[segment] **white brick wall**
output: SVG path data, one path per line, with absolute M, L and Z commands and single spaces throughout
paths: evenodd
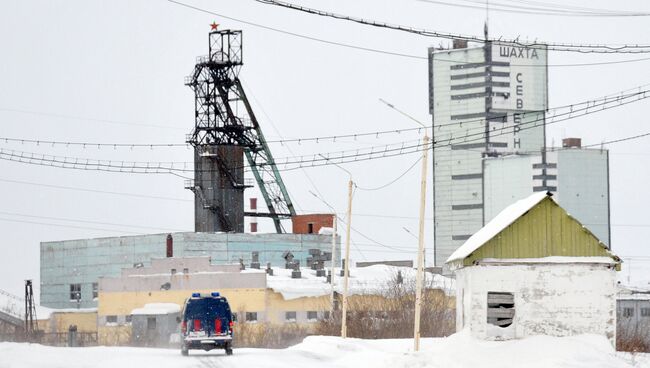
M 564 336 L 589 333 L 606 336 L 614 345 L 616 326 L 616 271 L 600 264 L 536 264 L 534 265 L 482 265 L 463 268 L 456 271 L 457 303 L 457 330 L 470 327 L 471 335 L 481 339 L 497 339 L 520 338 L 533 335 Z M 504 329 L 487 324 L 487 292 L 514 292 L 515 308 L 515 317 L 511 326 Z

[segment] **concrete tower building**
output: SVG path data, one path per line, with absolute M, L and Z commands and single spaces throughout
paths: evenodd
M 486 197 L 483 164 L 484 158 L 524 152 L 542 152 L 545 142 L 544 120 L 547 107 L 547 51 L 545 46 L 527 47 L 511 44 L 489 42 L 475 47 L 468 47 L 467 41 L 454 41 L 454 48 L 442 50 L 429 49 L 430 112 L 433 118 L 433 137 L 435 144 L 433 153 L 434 197 L 434 266 L 442 266 L 449 255 L 491 219 L 486 217 L 485 206 Z M 543 184 L 534 190 L 543 191 L 548 190 L 546 180 L 542 180 Z

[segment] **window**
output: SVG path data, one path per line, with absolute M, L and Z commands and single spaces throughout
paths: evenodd
M 147 330 L 155 330 L 156 328 L 156 318 L 154 317 L 148 317 L 147 320 Z
M 117 316 L 115 315 L 110 315 L 106 316 L 106 322 L 107 324 L 112 323 L 117 323 Z
M 296 320 L 296 312 L 294 311 L 287 311 L 289 312 L 285 312 L 285 321 L 290 322 L 295 322 Z
M 641 308 L 641 316 L 644 317 L 650 317 L 650 308 Z
M 511 325 L 515 314 L 514 295 L 513 293 L 503 292 L 487 292 L 487 323 L 495 325 L 504 328 Z
M 189 269 L 188 268 L 184 268 L 183 271 L 184 274 L 188 274 L 189 273 Z
M 245 315 L 246 321 L 247 322 L 257 322 L 257 312 L 246 312 L 246 317 Z
M 98 283 L 96 282 L 94 283 L 92 283 L 92 293 L 93 299 L 97 299 L 98 297 Z
M 312 223 L 308 223 L 307 226 L 307 233 L 309 234 L 313 234 L 314 232 L 314 224 Z
M 317 311 L 308 311 L 307 314 L 307 319 L 310 321 L 316 321 L 318 319 L 318 315 Z
M 171 271 L 171 275 L 175 275 L 177 272 L 178 271 L 174 268 L 172 268 Z
M 76 301 L 81 299 L 81 284 L 70 284 L 70 300 L 72 301 Z
M 125 318 L 125 322 L 127 323 L 131 323 L 132 321 L 132 315 L 126 315 Z
M 634 308 L 632 308 L 626 307 L 628 308 L 623 308 L 623 317 L 633 317 L 634 315 Z

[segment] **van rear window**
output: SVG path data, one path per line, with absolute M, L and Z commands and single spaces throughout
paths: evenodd
M 185 319 L 189 320 L 192 319 L 212 319 L 215 317 L 226 318 L 230 319 L 231 315 L 230 308 L 226 300 L 222 298 L 203 298 L 199 299 L 189 299 L 185 311 Z

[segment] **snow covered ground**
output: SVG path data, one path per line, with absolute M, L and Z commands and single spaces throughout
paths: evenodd
M 302 343 L 287 349 L 278 350 L 264 349 L 235 349 L 234 356 L 225 356 L 222 351 L 204 352 L 191 352 L 190 357 L 182 357 L 177 350 L 137 348 L 97 347 L 85 348 L 59 348 L 30 344 L 0 343 L 0 368 L 40 367 L 93 368 L 133 367 L 141 368 L 230 367 L 378 367 L 443 367 L 447 368 L 464 367 L 504 367 L 597 367 L 601 368 L 618 367 L 650 367 L 650 354 L 633 354 L 615 352 L 604 337 L 590 335 L 560 338 L 541 336 L 506 342 L 489 342 L 472 339 L 465 332 L 446 338 L 423 338 L 421 352 L 412 353 L 412 340 L 376 340 L 342 339 L 335 337 L 310 336 Z

